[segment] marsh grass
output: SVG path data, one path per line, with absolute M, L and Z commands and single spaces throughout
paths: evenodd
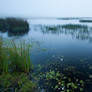
M 64 29 L 68 30 L 66 31 L 72 30 L 76 31 L 74 30 L 81 30 L 79 31 L 83 30 L 87 31 L 88 30 L 88 26 L 87 25 L 77 24 L 64 24 L 60 25 L 49 25 L 51 26 L 45 25 L 41 25 L 39 26 L 43 33 L 44 32 L 50 32 L 48 31 L 52 32 L 56 32 L 54 33 L 62 31 Z
M 75 24 L 65 24 L 67 25 L 62 25 L 62 28 L 65 29 L 75 29 L 73 30 L 81 29 L 85 29 L 85 30 L 89 28 L 85 25 Z
M 29 78 L 32 76 L 33 66 L 33 65 L 30 58 L 30 51 L 31 45 L 26 43 L 25 41 L 17 42 L 14 40 L 7 40 L 0 37 L 0 92 L 36 92 L 33 90 L 36 90 L 37 86 L 37 84 L 31 80 L 33 79 Z
M 2 38 L 0 38 L 0 71 L 7 72 L 23 72 L 27 73 L 31 71 L 30 70 L 33 68 L 32 65 L 30 57 L 30 49 L 31 45 L 27 44 L 24 42 L 20 42 L 20 44 L 15 44 L 17 43 L 13 40 L 10 41 L 6 44 L 4 44 L 4 42 Z

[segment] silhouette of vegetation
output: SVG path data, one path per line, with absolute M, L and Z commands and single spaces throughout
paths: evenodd
M 85 22 L 83 23 L 89 22 L 87 23 L 92 23 L 92 20 L 79 20 L 79 22 Z
M 62 28 L 67 29 L 72 29 L 76 30 L 79 29 L 86 29 L 84 30 L 88 29 L 88 27 L 84 25 L 76 24 L 65 24 L 67 25 L 62 25 Z
M 22 19 L 18 18 L 8 18 L 4 19 L 0 19 L 0 30 L 1 32 L 5 32 L 8 31 L 8 34 L 11 35 L 19 35 L 23 34 L 28 33 L 29 29 L 29 25 L 28 22 Z
M 61 34 L 70 35 L 74 38 L 81 40 L 90 40 L 88 41 L 92 42 L 92 35 L 91 37 L 92 31 L 91 32 L 92 28 L 87 26 L 88 25 L 81 25 L 77 24 L 79 25 L 75 24 L 71 25 L 73 24 L 68 24 L 66 25 L 54 25 L 50 26 L 44 25 L 40 25 L 36 28 L 40 29 L 43 34 L 47 34 L 45 33 L 50 34 L 48 33 L 60 35 Z
M 0 19 L 0 31 L 2 32 L 6 32 L 8 30 L 8 26 L 6 20 L 4 19 Z

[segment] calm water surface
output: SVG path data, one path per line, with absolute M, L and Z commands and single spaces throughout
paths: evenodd
M 30 44 L 32 42 L 34 44 L 32 49 L 31 52 L 31 57 L 34 64 L 45 63 L 52 61 L 57 61 L 66 62 L 66 61 L 70 63 L 77 63 L 82 59 L 86 59 L 90 65 L 92 62 L 92 31 L 91 26 L 92 28 L 92 23 L 79 23 L 79 21 L 77 20 L 64 20 L 48 19 L 28 19 L 28 21 L 30 25 L 30 29 L 29 33 L 23 36 L 17 37 L 8 37 L 7 33 L 0 33 L 3 37 L 11 39 L 15 39 L 14 38 L 18 40 L 20 39 L 29 40 Z M 64 24 L 79 24 L 86 25 L 90 28 L 89 29 L 84 31 L 79 29 L 73 30 L 68 29 L 64 29 L 50 30 L 46 30 L 46 26 L 53 27 L 53 26 L 57 27 L 58 25 L 62 25 Z

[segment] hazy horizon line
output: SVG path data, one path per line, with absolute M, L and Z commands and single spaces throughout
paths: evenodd
M 85 16 L 81 17 L 83 16 L 68 16 L 70 17 L 66 16 L 65 17 L 63 16 L 59 17 L 61 16 L 34 16 L 22 15 L 1 15 L 0 18 L 13 17 L 20 18 L 24 18 L 37 19 L 62 19 L 67 18 L 67 19 L 71 18 L 71 19 L 84 18 L 92 18 L 92 17 L 88 16 L 84 17 Z

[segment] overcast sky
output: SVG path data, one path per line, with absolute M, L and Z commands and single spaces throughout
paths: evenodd
M 92 17 L 92 0 L 0 0 L 0 15 L 3 16 L 9 16 L 7 15 L 14 16 L 19 16 L 40 17 L 40 16 L 43 17 Z

